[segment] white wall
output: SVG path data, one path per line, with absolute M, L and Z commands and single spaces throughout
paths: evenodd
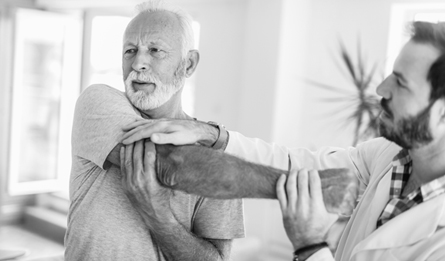
M 339 39 L 342 39 L 346 47 L 356 58 L 357 44 L 361 43 L 361 50 L 370 67 L 372 63 L 377 63 L 381 74 L 374 87 L 378 84 L 379 79 L 383 78 L 387 61 L 391 60 L 387 55 L 391 8 L 392 4 L 437 3 L 445 4 L 443 0 L 434 0 L 430 1 L 420 0 L 316 0 L 307 1 L 298 0 L 299 8 L 292 9 L 295 17 L 306 16 L 306 26 L 294 22 L 290 25 L 284 22 L 282 28 L 288 27 L 288 32 L 302 33 L 305 37 L 305 44 L 295 45 L 304 49 L 295 54 L 295 59 L 302 62 L 292 65 L 299 71 L 294 73 L 298 83 L 294 86 L 293 95 L 285 84 L 291 84 L 289 72 L 278 71 L 283 74 L 282 78 L 289 78 L 287 82 L 283 84 L 277 83 L 277 93 L 283 91 L 281 98 L 275 101 L 277 113 L 275 119 L 273 141 L 291 146 L 303 146 L 315 149 L 325 145 L 336 146 L 349 146 L 353 139 L 352 125 L 342 125 L 351 112 L 346 110 L 336 113 L 342 106 L 338 103 L 323 102 L 324 98 L 339 97 L 303 81 L 306 79 L 314 80 L 324 84 L 333 85 L 348 90 L 355 90 L 346 74 L 345 67 L 339 67 L 340 61 L 339 50 Z M 287 115 L 283 104 L 288 104 L 289 108 Z M 293 125 L 289 123 L 292 119 L 296 119 Z M 280 36 L 285 37 L 290 33 L 285 33 Z M 281 106 L 283 114 L 278 113 Z M 375 93 L 375 87 L 370 91 Z M 298 107 L 295 102 L 301 102 Z

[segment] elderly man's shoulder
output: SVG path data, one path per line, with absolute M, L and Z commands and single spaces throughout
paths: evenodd
M 82 92 L 81 96 L 91 95 L 95 95 L 99 94 L 104 95 L 104 94 L 115 95 L 124 95 L 124 92 L 121 91 L 111 86 L 104 84 L 93 84 L 89 86 Z
M 96 103 L 102 101 L 107 101 L 115 99 L 126 99 L 126 97 L 125 93 L 115 88 L 105 84 L 93 84 L 86 88 L 81 94 L 78 99 L 78 102 L 85 102 L 87 103 L 92 102 Z
M 110 107 L 117 107 L 125 105 L 131 106 L 124 92 L 117 89 L 108 85 L 102 84 L 94 84 L 86 88 L 77 99 L 76 106 L 79 109 L 84 108 L 88 110 L 94 107 L 104 107 L 110 109 Z

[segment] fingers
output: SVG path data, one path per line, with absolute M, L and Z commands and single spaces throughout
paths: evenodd
M 122 129 L 126 132 L 135 128 L 142 125 L 153 122 L 156 120 L 140 119 L 139 119 L 123 127 Z
M 122 184 L 126 185 L 127 179 L 125 164 L 125 148 L 123 145 L 120 149 L 120 166 L 121 172 Z
M 123 135 L 122 139 L 122 143 L 127 145 L 136 141 L 148 138 L 150 138 L 151 134 L 153 134 L 153 132 L 158 132 L 161 130 L 158 130 L 160 126 L 156 125 L 154 125 L 150 122 L 151 123 L 145 123 L 134 128 L 129 131 Z
M 298 185 L 297 184 L 298 192 L 298 200 L 302 202 L 308 202 L 309 197 L 308 178 L 308 170 L 306 169 L 301 169 L 298 173 L 297 181 Z
M 310 171 L 309 172 L 309 191 L 310 197 L 317 201 L 319 200 L 323 201 L 322 195 L 321 182 L 320 177 L 317 170 L 312 170 Z
M 144 141 L 137 141 L 136 143 L 135 141 L 132 157 L 133 158 L 129 159 L 133 161 L 133 171 L 132 175 L 134 184 L 140 184 L 143 180 L 143 169 L 144 149 Z
M 286 211 L 287 207 L 287 198 L 285 189 L 286 179 L 286 175 L 284 174 L 282 174 L 279 178 L 276 184 L 276 189 L 277 197 L 279 201 L 280 206 L 283 213 Z
M 132 144 L 125 146 L 124 155 L 123 154 L 124 160 L 123 164 L 122 162 L 121 165 L 121 170 L 122 168 L 124 169 L 126 186 L 129 187 L 130 187 L 133 174 L 133 157 L 132 157 L 134 145 Z
M 202 136 L 201 129 L 194 120 L 173 120 L 163 119 L 161 120 L 154 120 L 142 122 L 135 122 L 124 128 L 127 132 L 122 137 L 122 143 L 126 145 L 130 144 L 136 141 L 150 138 L 154 143 L 161 144 L 171 144 L 178 145 L 193 144 L 205 138 Z
M 180 132 L 174 132 L 170 133 L 154 133 L 152 134 L 150 139 L 153 143 L 158 144 L 166 144 L 181 145 L 192 144 L 196 142 L 196 140 L 191 136 L 186 136 L 190 134 L 189 133 L 185 134 Z
M 288 198 L 288 206 L 295 209 L 297 201 L 298 197 L 297 186 L 297 178 L 299 175 L 298 171 L 292 169 L 287 179 L 286 185 L 286 189 Z
M 144 144 L 145 155 L 144 158 L 144 172 L 151 176 L 151 177 L 156 179 L 156 172 L 155 168 L 156 160 L 156 152 L 155 145 L 151 142 L 146 140 Z
M 121 174 L 123 176 L 125 176 L 125 146 L 122 146 L 120 149 L 120 158 Z

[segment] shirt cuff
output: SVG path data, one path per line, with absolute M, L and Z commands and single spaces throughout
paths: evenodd
M 326 248 L 323 248 L 311 255 L 306 261 L 334 261 L 333 255 L 329 249 L 330 248 L 324 247 Z

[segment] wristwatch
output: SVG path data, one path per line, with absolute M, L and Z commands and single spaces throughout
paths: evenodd
M 310 257 L 313 254 L 319 250 L 323 248 L 328 247 L 328 244 L 325 242 L 321 242 L 319 243 L 303 247 L 294 251 L 294 255 L 292 261 L 303 261 Z M 303 256 L 304 256 L 304 258 L 300 258 Z
M 217 150 L 218 150 L 223 148 L 226 141 L 227 141 L 228 135 L 224 125 L 211 121 L 210 121 L 206 123 L 217 128 L 218 130 L 218 137 L 214 144 L 210 147 Z

